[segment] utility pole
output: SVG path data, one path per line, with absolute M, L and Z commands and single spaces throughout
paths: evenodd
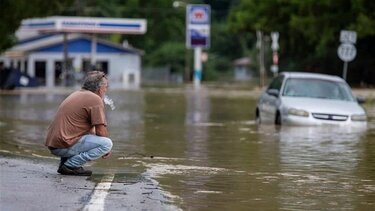
M 258 55 L 259 61 L 259 78 L 259 85 L 261 88 L 264 87 L 265 83 L 265 67 L 264 50 L 265 52 L 264 44 L 263 35 L 262 31 L 258 30 L 257 31 L 256 33 L 257 37 L 257 47 L 259 50 L 259 57 Z
M 184 75 L 184 80 L 185 82 L 189 82 L 190 80 L 190 51 L 189 49 L 185 49 L 185 60 Z
M 68 58 L 69 60 L 68 51 L 68 35 L 65 31 L 63 34 L 63 54 L 62 71 L 62 85 L 64 86 L 68 86 L 68 71 L 69 65 Z
M 278 65 L 279 57 L 278 52 L 279 46 L 278 42 L 279 36 L 279 32 L 271 32 L 271 36 L 272 42 L 271 46 L 272 52 L 273 50 L 272 57 L 273 65 L 271 65 L 271 70 L 273 73 L 275 78 L 277 75 L 279 70 Z
M 186 48 L 185 51 L 185 57 L 184 76 L 184 80 L 185 82 L 189 82 L 190 80 L 190 49 Z M 186 3 L 182 1 L 173 1 L 173 7 L 176 8 L 180 7 L 184 7 L 186 11 L 186 9 L 187 3 Z M 186 13 L 185 16 L 186 18 Z M 185 21 L 186 23 L 186 20 Z

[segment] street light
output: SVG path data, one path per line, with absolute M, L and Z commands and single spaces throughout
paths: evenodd
M 180 7 L 184 7 L 188 4 L 186 2 L 180 1 L 174 1 L 173 3 L 173 7 L 176 8 Z
M 185 48 L 185 59 L 184 76 L 184 80 L 185 82 L 189 82 L 190 80 L 190 67 L 189 69 L 190 63 L 190 54 L 189 50 Z M 174 1 L 173 3 L 173 7 L 175 8 L 182 7 L 186 8 L 187 4 L 186 2 L 180 1 Z

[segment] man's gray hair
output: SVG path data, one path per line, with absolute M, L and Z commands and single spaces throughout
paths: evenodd
M 103 78 L 106 78 L 106 76 L 104 72 L 100 71 L 92 71 L 88 72 L 84 80 L 82 87 L 82 89 L 88 90 L 94 92 L 95 92 L 99 89 L 102 84 L 103 80 Z

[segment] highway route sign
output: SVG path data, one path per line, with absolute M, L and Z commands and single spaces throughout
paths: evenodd
M 354 45 L 350 43 L 342 43 L 339 47 L 337 51 L 338 55 L 341 60 L 345 62 L 349 62 L 353 60 L 356 56 L 357 51 Z

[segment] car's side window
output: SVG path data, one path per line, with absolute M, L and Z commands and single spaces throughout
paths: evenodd
M 271 83 L 268 88 L 268 90 L 272 89 L 276 89 L 276 90 L 280 91 L 284 77 L 285 76 L 278 76 L 278 77 L 274 79 Z

